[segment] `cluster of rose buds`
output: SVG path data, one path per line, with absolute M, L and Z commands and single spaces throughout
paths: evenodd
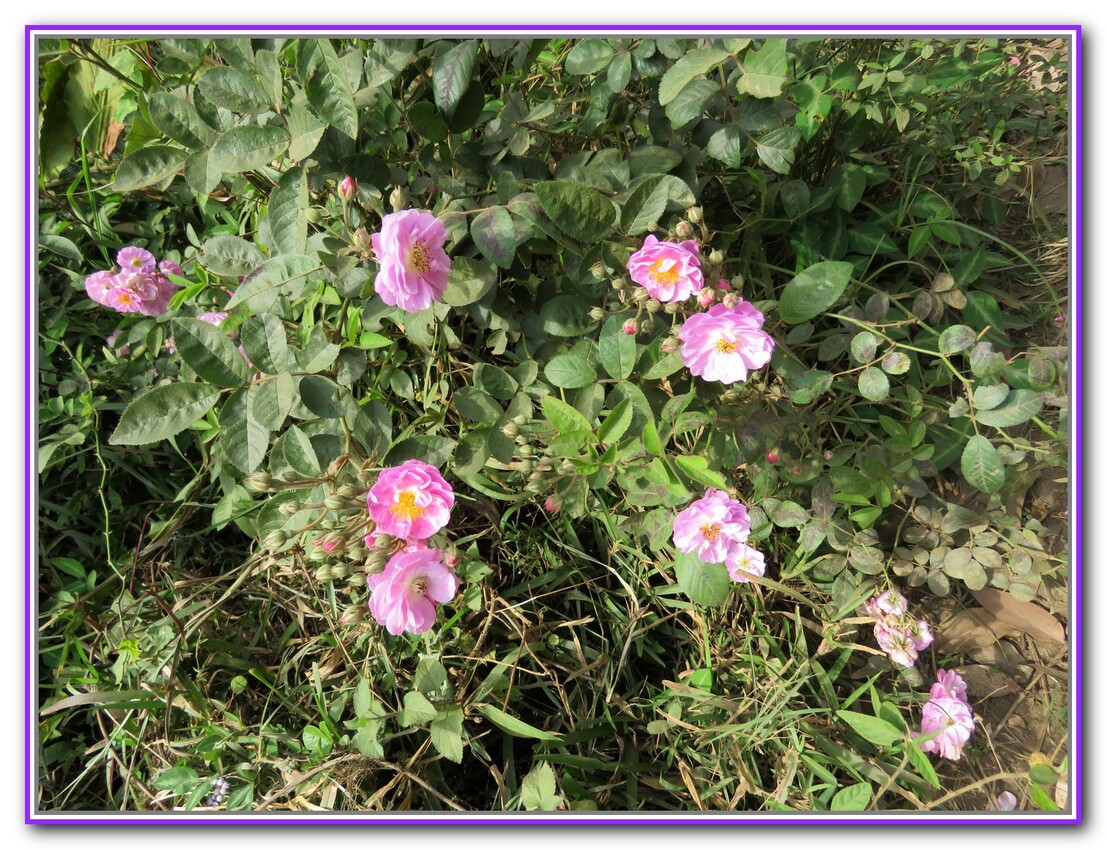
M 87 277 L 84 282 L 85 289 L 90 298 L 98 303 L 124 313 L 136 312 L 149 316 L 161 315 L 167 311 L 169 301 L 179 288 L 168 279 L 168 274 L 184 277 L 180 265 L 165 259 L 159 264 L 151 253 L 143 248 L 128 246 L 119 251 L 116 258 L 119 268 L 98 271 Z
M 728 573 L 734 581 L 742 583 L 765 574 L 765 563 L 763 554 L 747 544 L 750 534 L 749 513 L 743 504 L 717 489 L 708 489 L 703 497 L 695 501 L 676 516 L 673 528 L 673 541 L 676 548 L 685 553 L 694 554 L 704 563 L 725 563 Z
M 939 669 L 936 675 L 937 680 L 930 689 L 930 699 L 923 707 L 920 728 L 920 747 L 923 751 L 934 753 L 951 760 L 959 760 L 974 727 L 973 711 L 967 700 L 967 685 L 956 672 Z
M 878 644 L 893 663 L 905 668 L 913 667 L 920 652 L 931 645 L 933 638 L 929 625 L 925 620 L 918 619 L 907 612 L 908 604 L 906 599 L 896 588 L 890 588 L 882 593 L 871 598 L 861 605 L 860 610 L 863 614 L 874 618 L 874 634 Z

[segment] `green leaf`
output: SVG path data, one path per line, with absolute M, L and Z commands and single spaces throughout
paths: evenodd
M 270 98 L 256 79 L 237 69 L 225 66 L 217 66 L 204 73 L 198 81 L 198 87 L 203 96 L 213 104 L 241 114 L 258 114 L 270 110 Z
M 260 466 L 268 449 L 269 429 L 259 420 L 257 407 L 260 398 L 255 389 L 256 384 L 232 394 L 220 411 L 220 429 L 219 444 L 230 463 L 245 475 L 249 475 Z M 273 411 L 267 410 L 264 415 L 269 416 Z
M 974 435 L 967 442 L 961 456 L 961 472 L 970 485 L 987 494 L 996 493 L 1002 486 L 1005 480 L 1005 469 L 999 452 L 987 438 L 981 435 Z
M 567 353 L 552 357 L 544 369 L 544 373 L 548 381 L 555 386 L 566 389 L 579 388 L 593 384 L 597 377 L 595 367 L 589 360 L 579 354 Z
M 625 380 L 633 373 L 637 351 L 637 346 L 634 336 L 624 333 L 622 329 L 623 323 L 619 317 L 613 316 L 606 320 L 600 333 L 598 346 L 600 363 L 609 376 L 617 380 Z
M 501 730 L 517 737 L 553 742 L 559 742 L 563 739 L 560 734 L 543 731 L 491 705 L 478 703 L 472 706 Z
M 738 167 L 741 163 L 743 156 L 743 131 L 739 126 L 731 124 L 723 127 L 715 132 L 709 140 L 705 150 L 708 155 L 715 158 L 732 167 Z
M 888 397 L 890 390 L 889 377 L 879 368 L 874 366 L 863 369 L 858 379 L 858 389 L 861 395 L 871 401 L 878 402 Z
M 692 49 L 675 62 L 666 72 L 662 78 L 658 92 L 659 103 L 664 106 L 672 102 L 685 86 L 695 78 L 712 70 L 730 55 L 727 51 L 711 47 Z
M 708 459 L 698 455 L 678 455 L 675 459 L 676 466 L 690 478 L 711 487 L 725 489 L 727 485 L 725 479 L 717 472 L 708 468 Z
M 733 583 L 724 564 L 706 564 L 694 554 L 678 552 L 674 560 L 674 570 L 680 589 L 693 602 L 706 606 L 717 606 L 723 604 L 729 597 Z
M 798 324 L 809 320 L 827 311 L 841 297 L 847 286 L 853 271 L 852 263 L 827 261 L 810 266 L 786 284 L 780 298 L 779 310 L 781 319 L 789 324 Z
M 201 320 L 184 318 L 172 320 L 173 336 L 182 360 L 204 380 L 222 387 L 238 387 L 250 379 L 250 370 L 241 354 L 230 340 L 226 331 Z
M 655 423 L 651 420 L 647 421 L 643 429 L 642 440 L 644 449 L 651 454 L 659 457 L 665 455 L 664 445 L 661 440 Z
M 437 752 L 447 759 L 456 763 L 460 763 L 463 755 L 463 744 L 461 736 L 463 724 L 463 710 L 454 704 L 440 710 L 438 718 L 430 723 L 430 734 L 432 742 Z
M 578 337 L 590 333 L 598 323 L 589 315 L 591 307 L 588 302 L 580 297 L 566 294 L 557 296 L 545 302 L 538 313 L 543 331 L 547 334 L 560 337 Z
M 543 414 L 557 430 L 562 435 L 574 434 L 592 436 L 592 428 L 588 420 L 576 409 L 552 395 L 543 396 L 540 404 Z
M 266 313 L 248 320 L 240 329 L 240 340 L 244 350 L 254 366 L 267 374 L 272 375 L 292 369 L 296 366 L 287 346 L 287 337 L 283 324 L 274 314 Z
M 484 256 L 501 268 L 509 268 L 513 262 L 516 247 L 515 230 L 510 213 L 502 206 L 494 206 L 476 216 L 470 224 L 470 233 L 474 243 Z
M 268 164 L 286 150 L 291 142 L 287 131 L 279 125 L 258 126 L 254 125 L 243 125 L 234 127 L 224 133 L 214 144 L 211 151 L 211 165 L 225 173 L 239 173 L 256 169 Z
M 455 475 L 465 478 L 481 472 L 491 454 L 490 437 L 490 429 L 482 428 L 470 431 L 464 435 L 458 443 L 452 461 L 452 465 Z
M 318 457 L 310 440 L 299 427 L 292 424 L 276 443 L 272 454 L 276 456 L 278 444 L 285 460 L 291 468 L 302 475 L 308 476 L 317 474 L 322 470 Z
M 537 183 L 533 189 L 543 209 L 552 221 L 569 236 L 588 243 L 596 242 L 608 235 L 615 218 L 615 208 L 611 201 L 595 189 L 570 181 L 557 180 Z
M 319 375 L 308 375 L 301 378 L 300 383 L 300 392 L 301 400 L 308 410 L 320 418 L 329 419 L 342 418 L 347 413 L 349 397 L 349 392 L 330 379 Z
M 876 335 L 868 331 L 862 331 L 854 336 L 851 341 L 850 346 L 851 355 L 856 362 L 861 363 L 867 363 L 871 361 L 875 358 L 876 351 L 879 344 L 879 340 Z
M 189 156 L 187 152 L 179 149 L 165 146 L 151 145 L 142 148 L 129 155 L 121 162 L 110 189 L 120 192 L 129 192 L 147 186 L 161 183 L 177 174 Z
M 423 656 L 418 663 L 413 678 L 413 683 L 418 691 L 424 694 L 442 690 L 447 680 L 447 673 L 444 667 L 438 659 L 430 656 Z
M 184 176 L 187 184 L 197 195 L 208 195 L 218 186 L 222 176 L 221 172 L 211 164 L 210 155 L 210 149 L 205 149 L 196 152 L 189 157 L 184 166 Z
M 736 90 L 738 94 L 748 94 L 758 98 L 774 98 L 781 94 L 787 77 L 786 40 L 780 38 L 766 39 L 759 50 L 747 52 L 739 63 L 743 73 L 737 83 Z
M 1039 393 L 1030 390 L 1016 389 L 1005 398 L 1002 405 L 981 411 L 978 404 L 975 418 L 978 423 L 997 428 L 1011 427 L 1028 421 L 1038 414 L 1043 406 L 1043 401 Z M 974 395 L 974 400 L 987 388 L 981 388 Z
M 116 428 L 108 441 L 113 445 L 145 445 L 159 442 L 184 430 L 206 414 L 214 405 L 220 394 L 219 388 L 199 383 L 179 382 L 158 386 L 148 391 L 130 403 L 124 411 Z
M 81 264 L 85 260 L 79 248 L 68 238 L 52 234 L 40 234 L 38 240 L 40 247 L 50 251 L 64 258 Z
M 442 113 L 447 119 L 451 118 L 470 84 L 478 54 L 478 42 L 474 40 L 466 40 L 435 58 L 432 67 L 432 80 L 435 102 Z
M 248 405 L 257 421 L 270 432 L 281 430 L 295 400 L 296 382 L 290 373 L 285 372 L 276 375 L 270 379 L 251 383 L 248 388 Z
M 608 415 L 597 431 L 597 438 L 601 443 L 610 444 L 617 442 L 630 427 L 634 415 L 630 399 L 625 399 L 619 403 L 615 407 Z
M 716 83 L 707 79 L 695 79 L 682 88 L 672 101 L 664 107 L 666 115 L 675 129 L 679 129 L 692 122 L 701 118 L 708 107 L 714 101 L 721 101 L 720 86 Z
M 907 754 L 910 762 L 923 779 L 936 789 L 941 787 L 940 780 L 926 753 L 922 751 L 917 742 L 912 738 L 907 738 Z
M 417 691 L 411 691 L 404 694 L 403 707 L 399 720 L 400 725 L 408 727 L 430 722 L 436 719 L 438 715 L 438 711 L 435 707 L 424 695 Z
M 872 788 L 867 782 L 863 782 L 845 787 L 836 793 L 831 801 L 829 809 L 833 811 L 864 811 L 872 800 Z
M 597 73 L 609 65 L 612 61 L 614 54 L 613 48 L 606 40 L 593 38 L 580 39 L 566 57 L 564 67 L 567 73 L 573 75 L 585 75 Z
M 288 155 L 291 160 L 298 162 L 310 155 L 317 147 L 328 125 L 319 119 L 307 109 L 294 103 L 289 109 L 286 116 L 287 129 L 290 136 Z
M 788 174 L 795 157 L 795 148 L 802 137 L 799 129 L 795 127 L 783 127 L 770 131 L 755 141 L 758 158 L 770 169 L 781 174 Z
M 211 142 L 212 132 L 210 128 L 202 119 L 192 104 L 179 97 L 160 91 L 154 93 L 149 99 L 150 116 L 155 126 L 169 138 L 193 150 L 204 148 Z
M 270 195 L 267 214 L 269 230 L 276 254 L 305 254 L 307 242 L 307 223 L 308 191 L 306 174 L 302 168 L 294 167 L 283 174 L 277 186 Z
M 196 771 L 185 765 L 178 765 L 163 772 L 154 780 L 153 785 L 157 790 L 168 791 L 178 795 L 190 792 L 200 779 Z
M 976 333 L 972 328 L 965 325 L 959 324 L 945 329 L 939 337 L 939 352 L 948 355 L 971 349 L 977 342 Z
M 561 805 L 562 799 L 556 792 L 556 785 L 557 779 L 553 768 L 548 762 L 542 761 L 533 767 L 523 779 L 520 789 L 520 801 L 525 809 L 529 811 L 554 811 Z
M 473 379 L 474 385 L 481 388 L 494 398 L 504 401 L 512 400 L 520 384 L 502 369 L 491 364 L 483 363 L 475 367 Z M 532 363 L 536 374 L 537 364 Z
M 998 384 L 989 386 L 977 387 L 973 394 L 973 407 L 978 411 L 985 411 L 993 409 L 1003 402 L 1011 392 L 1010 386 L 1006 384 Z
M 898 375 L 906 373 L 910 368 L 911 362 L 909 356 L 903 352 L 893 351 L 885 355 L 881 361 L 881 367 L 886 374 Z
M 608 69 L 607 83 L 613 94 L 621 94 L 629 83 L 632 66 L 632 58 L 629 52 L 622 52 L 615 55 Z
M 478 301 L 495 285 L 498 276 L 496 269 L 487 263 L 463 257 L 457 257 L 452 259 L 452 267 L 449 275 L 447 288 L 442 299 L 445 303 L 454 307 L 462 307 Z
M 245 275 L 254 270 L 264 262 L 264 256 L 256 246 L 238 236 L 225 234 L 212 237 L 205 242 L 201 251 L 200 260 L 205 267 L 217 274 L 230 277 Z
M 827 183 L 828 187 L 836 192 L 836 205 L 846 212 L 850 212 L 858 205 L 866 186 L 866 177 L 862 166 L 852 163 L 845 163 L 838 166 L 831 172 Z
M 265 91 L 271 106 L 279 110 L 283 97 L 283 79 L 278 57 L 272 50 L 260 49 L 255 56 L 255 64 L 259 81 Z
M 885 720 L 873 716 L 846 710 L 839 710 L 837 715 L 864 739 L 878 746 L 885 747 L 904 739 L 904 734 L 892 724 Z
M 259 269 L 244 280 L 238 287 L 226 305 L 228 309 L 243 304 L 256 313 L 265 312 L 272 309 L 279 294 L 292 298 L 298 297 L 306 287 L 307 277 L 321 268 L 319 262 L 315 257 L 296 255 L 282 255 L 269 260 Z
M 384 460 L 389 465 L 397 465 L 408 459 L 417 459 L 436 466 L 444 466 L 453 454 L 456 446 L 456 441 L 445 437 L 434 435 L 418 435 L 400 441 L 391 447 Z
M 634 190 L 623 204 L 621 219 L 621 227 L 629 235 L 633 236 L 647 232 L 650 224 L 657 223 L 665 212 L 669 197 L 669 190 L 665 175 L 653 175 L 644 179 Z
M 461 415 L 471 422 L 479 422 L 492 423 L 498 421 L 503 415 L 503 411 L 499 404 L 485 391 L 475 386 L 463 388 L 452 394 L 450 401 L 456 408 Z
M 322 118 L 351 139 L 356 139 L 358 128 L 358 115 L 346 73 L 329 39 L 321 38 L 301 42 L 313 45 L 317 66 L 304 87 L 308 100 Z
M 443 142 L 449 137 L 449 129 L 446 122 L 433 102 L 427 101 L 420 101 L 409 108 L 407 112 L 408 121 L 411 127 L 419 136 L 432 142 Z

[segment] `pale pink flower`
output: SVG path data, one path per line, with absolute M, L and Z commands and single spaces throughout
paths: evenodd
M 223 311 L 212 311 L 199 314 L 196 318 L 199 320 L 217 327 L 221 325 L 230 314 Z
M 115 277 L 113 287 L 107 296 L 106 305 L 120 312 L 140 312 L 146 315 L 158 315 L 165 310 L 156 309 L 161 305 L 160 294 L 155 276 L 144 272 L 128 273 L 124 271 Z
M 931 686 L 930 695 L 932 699 L 944 697 L 950 697 L 967 703 L 967 686 L 963 679 L 953 670 L 939 669 L 936 673 L 936 682 Z
M 454 499 L 453 489 L 443 478 L 436 467 L 415 459 L 409 459 L 399 466 L 384 469 L 368 493 L 367 500 L 369 513 L 379 532 L 409 541 L 429 538 L 448 523 Z
M 637 328 L 637 324 L 635 319 L 632 318 L 627 320 L 623 323 L 622 330 L 624 334 L 632 336 L 636 334 Z
M 673 540 L 676 548 L 683 552 L 695 554 L 705 563 L 722 563 L 733 546 L 747 541 L 750 533 L 749 517 L 746 507 L 722 491 L 709 488 L 703 497 L 697 500 L 679 513 L 674 520 Z
M 698 313 L 689 317 L 679 331 L 682 359 L 693 375 L 709 381 L 717 381 L 728 384 L 746 380 L 750 371 L 763 367 L 770 361 L 775 343 L 771 336 L 761 330 L 765 317 L 749 302 L 742 302 L 731 309 L 724 304 L 715 304 L 705 313 Z
M 918 741 L 920 747 L 924 752 L 938 753 L 941 757 L 958 761 L 974 727 L 972 708 L 965 702 L 954 697 L 944 696 L 930 699 L 923 707 L 920 727 L 922 736 L 935 735 L 931 739 Z
M 436 616 L 436 605 L 451 601 L 456 594 L 459 583 L 456 576 L 444 561 L 442 551 L 437 549 L 409 547 L 390 558 L 382 572 L 368 575 L 367 582 L 372 594 L 367 605 L 375 619 L 391 634 L 397 635 L 405 631 L 418 634 L 428 631 L 434 624 Z
M 986 810 L 995 811 L 1015 811 L 1018 807 L 1018 800 L 1016 796 L 1008 791 L 1003 791 L 991 800 Z
M 423 310 L 442 298 L 447 286 L 451 262 L 444 249 L 447 234 L 445 225 L 430 213 L 416 210 L 406 210 L 383 216 L 381 231 L 372 235 L 373 248 L 380 264 L 375 283 L 376 292 L 386 304 L 411 312 Z
M 913 667 L 918 657 L 918 651 L 909 635 L 902 629 L 891 627 L 881 620 L 874 625 L 874 634 L 878 644 L 893 663 L 905 668 Z
M 645 239 L 642 248 L 631 256 L 628 262 L 628 269 L 632 280 L 645 287 L 650 296 L 661 302 L 678 302 L 687 300 L 693 293 L 703 287 L 704 281 L 700 266 L 698 245 L 693 239 L 677 243 L 659 241 L 654 235 L 650 234 Z
M 164 275 L 172 274 L 179 277 L 185 277 L 185 274 L 182 268 L 176 263 L 170 260 L 163 260 L 158 265 L 159 271 Z
M 116 284 L 116 277 L 111 271 L 98 271 L 85 278 L 84 285 L 86 292 L 91 299 L 103 305 L 108 306 L 108 299 Z
M 746 583 L 750 581 L 751 576 L 762 577 L 765 573 L 765 562 L 763 553 L 754 548 L 744 544 L 739 543 L 733 545 L 727 555 L 725 562 L 728 573 L 735 582 Z
M 121 329 L 116 329 L 106 338 L 105 343 L 114 352 L 117 357 L 122 357 L 129 353 L 129 345 L 124 344 L 117 347 L 116 344 L 123 333 Z
M 121 249 L 117 254 L 117 261 L 124 273 L 141 272 L 153 273 L 156 269 L 155 257 L 147 250 L 134 246 L 129 246 Z
M 933 642 L 933 635 L 928 623 L 924 620 L 912 618 L 912 622 L 906 628 L 905 633 L 911 640 L 913 645 L 917 652 L 921 652 L 930 646 Z
M 890 614 L 899 615 L 906 613 L 907 607 L 907 600 L 896 588 L 891 587 L 872 599 L 870 604 L 881 614 L 886 615 Z

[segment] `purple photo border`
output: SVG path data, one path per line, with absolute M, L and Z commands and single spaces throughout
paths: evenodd
M 1083 676 L 1082 629 L 1083 581 L 1082 370 L 1083 272 L 1083 84 L 1082 29 L 1080 25 L 710 25 L 501 25 L 267 25 L 234 24 L 205 27 L 193 25 L 31 25 L 25 27 L 25 346 L 24 474 L 25 478 L 25 737 L 24 742 L 25 824 L 110 825 L 160 824 L 231 825 L 300 825 L 315 824 L 405 826 L 432 825 L 608 825 L 612 826 L 758 824 L 819 825 L 939 824 L 1072 825 L 1083 824 Z M 1070 766 L 1072 812 L 1054 815 L 999 813 L 987 817 L 975 812 L 906 813 L 878 812 L 865 816 L 829 816 L 825 813 L 689 812 L 681 814 L 633 812 L 567 813 L 561 815 L 485 812 L 414 815 L 382 813 L 349 814 L 325 812 L 315 814 L 266 812 L 243 817 L 240 813 L 183 813 L 175 812 L 90 815 L 86 813 L 39 813 L 34 807 L 33 751 L 37 734 L 35 693 L 34 562 L 35 473 L 34 410 L 36 375 L 32 373 L 37 240 L 35 222 L 36 163 L 33 158 L 37 109 L 35 35 L 60 32 L 145 33 L 155 36 L 165 33 L 193 32 L 211 35 L 236 32 L 271 33 L 332 33 L 353 35 L 533 33 L 594 34 L 666 33 L 851 34 L 967 34 L 1053 35 L 1070 38 L 1070 78 L 1073 124 L 1070 134 L 1071 214 L 1069 223 L 1073 297 L 1069 303 L 1070 347 L 1070 576 L 1075 592 L 1071 595 L 1070 644 L 1072 739 Z

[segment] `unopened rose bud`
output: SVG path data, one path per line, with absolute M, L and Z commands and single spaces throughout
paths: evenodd
M 299 502 L 295 500 L 291 500 L 286 502 L 282 502 L 278 507 L 278 512 L 283 516 L 289 517 L 299 511 L 301 506 Z
M 330 565 L 322 565 L 316 570 L 315 575 L 316 580 L 322 582 L 332 580 L 334 576 Z
M 774 465 L 780 461 L 781 453 L 779 447 L 773 447 L 766 452 L 765 459 L 769 464 Z
M 347 459 L 345 456 L 339 456 L 328 466 L 326 475 L 329 477 L 335 477 L 345 464 Z
M 730 283 L 725 279 L 720 278 L 716 285 L 716 289 L 721 292 L 730 292 L 732 288 Z
M 646 334 L 650 333 L 654 330 L 655 324 L 653 318 L 648 316 L 642 323 L 641 328 L 642 332 Z
M 379 573 L 383 571 L 390 557 L 390 553 L 383 549 L 372 549 L 369 554 L 366 565 L 366 571 L 371 574 Z
M 444 563 L 449 567 L 455 567 L 460 561 L 459 557 L 456 553 L 448 552 L 444 556 Z
M 715 266 L 721 266 L 724 260 L 725 256 L 721 250 L 713 249 L 708 256 L 709 263 Z
M 522 475 L 528 475 L 534 469 L 534 462 L 529 458 L 524 458 L 516 464 L 517 471 Z
M 345 484 L 338 488 L 336 492 L 338 495 L 348 499 L 356 497 L 360 497 L 364 495 L 364 490 L 351 484 Z
M 668 337 L 663 340 L 660 346 L 661 350 L 667 353 L 675 351 L 680 347 L 680 343 L 678 339 L 672 337 Z
M 520 414 L 511 418 L 511 422 L 521 426 L 527 424 L 530 418 L 522 414 Z
M 709 308 L 715 299 L 715 291 L 709 287 L 704 287 L 699 290 L 696 296 L 697 303 L 703 308 Z
M 664 304 L 663 310 L 666 314 L 675 315 L 683 309 L 683 304 L 676 302 L 668 302 Z
M 390 193 L 389 202 L 394 212 L 399 212 L 405 208 L 407 201 L 406 196 L 401 188 L 398 186 Z
M 324 498 L 324 506 L 329 510 L 335 511 L 340 510 L 346 507 L 346 500 L 336 495 L 332 495 Z
M 691 238 L 694 234 L 694 230 L 691 224 L 685 221 L 681 221 L 677 225 L 674 231 L 676 238 L 683 241 Z
M 606 275 L 606 271 L 602 263 L 598 261 L 590 267 L 590 272 L 594 279 L 599 280 L 605 279 Z
M 743 300 L 732 292 L 728 292 L 723 298 L 723 304 L 729 308 L 734 308 Z
M 589 315 L 592 320 L 597 321 L 602 321 L 606 315 L 604 310 L 600 307 L 594 307 L 589 311 Z
M 659 311 L 662 307 L 661 302 L 652 298 L 646 301 L 645 306 L 648 313 L 653 314 Z
M 619 277 L 615 278 L 611 281 L 612 288 L 617 291 L 621 291 L 625 289 L 627 285 L 626 278 Z
M 245 483 L 248 488 L 256 492 L 267 492 L 271 487 L 271 478 L 269 474 L 263 471 L 259 471 L 254 473 L 247 477 Z
M 640 304 L 650 300 L 650 296 L 647 290 L 642 287 L 634 289 L 631 300 L 635 303 Z
M 511 437 L 517 437 L 520 433 L 520 429 L 518 425 L 512 421 L 508 421 L 501 429 L 502 433 L 506 436 Z
M 273 549 L 282 546 L 287 540 L 287 535 L 282 531 L 278 529 L 266 536 L 263 544 L 266 548 Z
M 688 220 L 693 224 L 700 224 L 703 220 L 703 211 L 701 207 L 697 206 L 694 206 L 688 210 Z
M 545 503 L 545 510 L 549 513 L 556 513 L 562 508 L 561 502 L 553 497 L 549 497 Z
M 358 188 L 355 179 L 348 175 L 340 181 L 338 189 L 340 196 L 344 203 L 348 203 L 356 196 Z
M 647 230 L 650 232 L 656 232 L 660 229 L 660 225 L 655 221 L 650 221 L 647 225 Z
M 372 248 L 372 242 L 371 237 L 365 228 L 357 228 L 353 235 L 353 245 L 361 254 L 367 254 L 371 252 Z
M 623 324 L 622 329 L 623 333 L 630 336 L 636 335 L 637 329 L 637 323 L 635 319 L 631 318 L 626 320 Z

